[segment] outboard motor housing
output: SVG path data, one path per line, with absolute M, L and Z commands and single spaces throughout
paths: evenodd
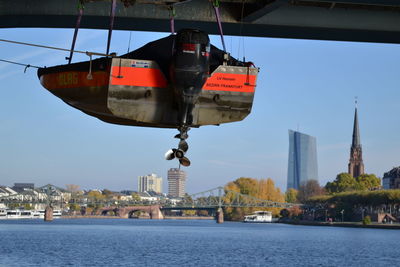
M 189 126 L 192 124 L 193 119 L 192 112 L 194 105 L 203 86 L 208 77 L 209 71 L 210 41 L 208 35 L 200 30 L 188 29 L 183 29 L 178 32 L 175 38 L 174 48 L 172 61 L 170 69 L 171 80 L 175 91 L 179 108 L 179 122 L 182 127 Z

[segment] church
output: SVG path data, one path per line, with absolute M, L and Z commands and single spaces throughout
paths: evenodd
M 357 177 L 363 174 L 364 174 L 364 165 L 362 157 L 362 148 L 360 140 L 360 135 L 358 122 L 357 105 L 357 100 L 356 103 L 354 119 L 354 124 L 353 128 L 352 143 L 350 151 L 350 158 L 348 166 L 348 172 L 351 176 L 356 178 Z

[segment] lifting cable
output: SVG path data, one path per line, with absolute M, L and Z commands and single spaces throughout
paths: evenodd
M 79 12 L 77 20 L 73 37 L 73 39 L 72 43 L 69 57 L 65 59 L 68 59 L 68 64 L 72 63 L 71 62 L 74 50 L 77 37 L 78 31 L 80 26 L 82 15 L 83 17 L 84 5 L 83 0 L 79 0 L 78 6 Z
M 169 5 L 170 21 L 170 26 L 172 36 L 174 34 L 175 34 L 174 18 L 175 18 L 176 13 L 175 9 L 173 5 L 171 5 L 170 7 Z
M 241 17 L 240 21 L 239 34 L 239 39 L 238 54 L 238 58 L 240 58 L 240 54 L 241 42 L 242 41 L 243 56 L 243 60 L 245 63 L 245 55 L 244 38 L 242 32 L 243 28 L 243 24 L 244 10 L 244 4 L 245 4 L 244 0 L 242 0 Z
M 114 22 L 115 13 L 116 7 L 116 0 L 112 0 L 111 6 L 110 19 L 110 25 L 108 34 L 107 47 L 106 54 L 110 54 L 109 53 L 110 46 L 112 33 Z
M 36 68 L 38 69 L 43 67 L 41 67 L 33 65 L 20 63 L 12 61 L 1 59 L 0 60 L 2 62 L 18 65 L 23 66 L 25 66 L 24 73 L 26 73 L 26 70 L 30 67 Z
M 127 53 L 131 52 L 130 51 L 130 49 L 131 39 L 132 31 L 130 31 L 129 36 L 128 46 Z
M 219 0 L 214 0 L 213 3 L 214 10 L 215 12 L 216 18 L 218 25 L 220 33 L 222 43 L 224 52 L 226 53 L 226 49 L 225 45 L 223 32 L 220 18 L 219 7 L 220 5 Z

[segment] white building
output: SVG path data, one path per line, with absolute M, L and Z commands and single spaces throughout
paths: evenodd
M 152 174 L 144 176 L 139 176 L 138 179 L 138 192 L 146 192 L 153 191 L 157 193 L 162 193 L 162 177 L 159 177 L 155 174 Z

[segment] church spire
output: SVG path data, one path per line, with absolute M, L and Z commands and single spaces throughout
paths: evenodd
M 350 151 L 350 158 L 348 166 L 348 173 L 354 177 L 357 177 L 363 174 L 364 174 L 364 166 L 362 156 L 362 151 L 360 139 L 359 126 L 358 122 L 357 105 L 357 99 L 356 97 L 355 106 L 355 113 L 354 117 L 353 134 L 352 143 Z
M 360 138 L 359 127 L 358 123 L 357 106 L 357 99 L 355 103 L 356 104 L 355 108 L 354 123 L 353 130 L 352 143 L 352 147 L 359 147 L 361 145 Z

